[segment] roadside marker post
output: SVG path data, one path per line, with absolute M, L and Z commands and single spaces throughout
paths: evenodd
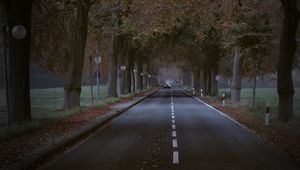
M 226 95 L 225 92 L 222 96 L 222 100 L 223 98 L 222 102 L 222 106 L 225 107 L 226 101 Z
M 270 122 L 270 106 L 268 106 L 266 107 L 265 116 L 265 126 L 269 126 Z

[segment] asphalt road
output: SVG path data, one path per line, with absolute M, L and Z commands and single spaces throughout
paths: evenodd
M 162 89 L 149 98 L 134 107 L 115 119 L 105 127 L 100 130 L 93 136 L 81 144 L 63 154 L 63 156 L 49 163 L 44 169 L 51 170 L 69 169 L 76 170 L 134 170 L 159 169 L 164 170 L 168 169 L 197 170 L 274 170 L 297 169 L 289 162 L 283 158 L 272 153 L 259 138 L 253 133 L 204 104 L 194 98 L 189 96 L 179 88 Z

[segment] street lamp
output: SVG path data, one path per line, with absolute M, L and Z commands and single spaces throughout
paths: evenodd
M 127 70 L 126 69 L 126 67 L 127 66 L 124 65 L 120 66 L 120 69 L 123 71 Z
M 12 29 L 11 33 L 13 37 L 14 38 L 18 40 L 20 40 L 24 39 L 27 33 L 26 28 L 22 25 L 15 25 Z
M 152 80 L 150 80 L 152 76 L 149 74 L 148 73 L 148 78 L 147 85 L 149 89 L 150 87 L 150 81 Z
M 11 34 L 13 38 L 17 40 L 21 40 L 25 38 L 27 34 L 26 28 L 22 25 L 17 25 L 13 26 L 11 30 L 7 22 L 3 27 L 3 38 L 4 46 L 3 50 L 4 54 L 4 71 L 5 77 L 6 95 L 7 113 L 8 118 L 7 119 L 7 124 L 10 129 L 11 125 L 11 118 L 9 108 L 9 92 L 8 87 L 9 87 L 8 82 L 8 78 L 7 61 L 8 61 L 7 56 L 7 48 L 9 48 L 9 45 L 7 41 L 9 41 L 9 37 Z M 15 21 L 15 18 L 11 18 L 8 20 L 14 19 Z
M 217 80 L 217 84 L 222 80 L 224 79 L 222 75 L 219 75 L 215 76 L 215 78 L 216 82 Z M 219 93 L 218 88 L 217 90 L 217 96 Z M 225 91 L 226 93 L 226 90 Z M 225 102 L 225 99 L 224 100 Z
M 100 98 L 99 91 L 100 91 L 99 88 L 99 64 L 100 64 L 102 60 L 98 52 L 98 47 L 97 45 L 96 52 L 95 60 L 96 66 L 96 72 L 97 86 L 97 100 L 101 99 Z
M 133 88 L 132 89 L 134 93 L 136 90 L 136 81 L 137 77 L 136 76 L 137 70 L 133 68 L 132 70 L 133 74 L 133 80 L 132 78 L 133 82 L 132 80 L 132 86 Z
M 122 72 L 122 84 L 121 88 L 122 86 L 121 91 L 123 95 L 125 92 L 125 76 L 124 76 L 126 68 L 128 68 L 124 65 L 120 66 L 120 68 Z

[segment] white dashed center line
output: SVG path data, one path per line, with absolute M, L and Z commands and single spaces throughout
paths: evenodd
M 176 131 L 172 131 L 172 137 L 176 137 L 177 136 Z
M 171 90 L 171 102 L 170 107 L 171 105 L 171 109 L 172 127 L 171 125 L 172 129 L 172 139 L 173 155 L 173 164 L 179 164 L 179 154 L 178 150 L 177 135 L 176 130 L 175 119 L 174 106 L 172 92 Z
M 179 164 L 179 155 L 178 151 L 174 151 L 173 154 L 173 164 Z
M 178 147 L 177 143 L 177 139 L 173 139 L 173 148 L 177 148 Z

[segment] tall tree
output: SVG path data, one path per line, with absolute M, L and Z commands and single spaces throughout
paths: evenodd
M 86 42 L 87 38 L 88 24 L 88 16 L 89 10 L 92 4 L 91 0 L 76 0 L 76 14 L 73 38 L 72 49 L 68 68 L 68 72 L 67 79 L 65 83 L 64 98 L 64 109 L 70 109 L 81 106 L 80 105 L 81 82 L 82 76 L 83 67 L 85 52 Z
M 32 4 L 32 0 L 7 0 L 5 5 L 4 5 L 7 16 L 6 16 L 8 27 L 6 34 L 8 35 L 9 58 L 8 65 L 8 108 L 9 118 L 12 124 L 16 124 L 21 123 L 25 121 L 31 120 L 30 88 L 30 82 L 29 75 L 30 69 L 29 65 L 31 52 L 31 20 Z M 25 27 L 27 35 L 22 39 L 16 39 L 13 35 L 13 28 L 17 25 L 21 25 Z
M 234 52 L 234 60 L 232 72 L 231 92 L 231 99 L 234 104 L 236 104 L 240 103 L 240 99 L 241 83 L 241 74 L 242 62 L 242 58 L 240 53 L 240 49 L 239 47 L 235 47 Z
M 299 12 L 297 9 L 297 0 L 281 0 L 283 7 L 284 18 L 283 21 L 281 38 L 280 45 L 280 50 L 278 67 L 277 76 L 277 90 L 279 97 L 279 110 L 278 117 L 281 121 L 288 122 L 293 115 L 293 100 L 294 90 L 292 76 L 292 67 L 294 59 L 296 48 L 296 42 L 295 38 L 299 19 Z

